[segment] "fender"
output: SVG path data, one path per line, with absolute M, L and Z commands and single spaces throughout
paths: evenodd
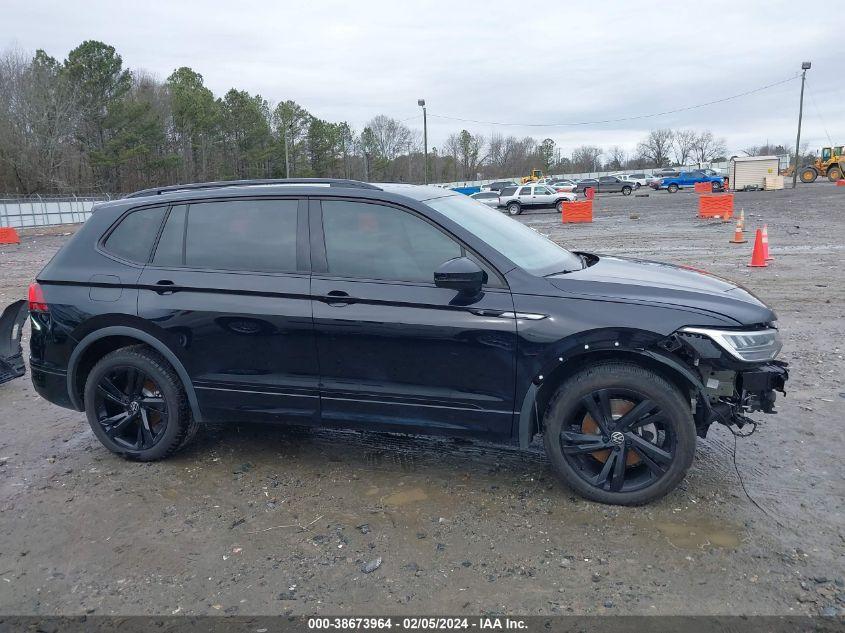
M 705 391 L 705 387 L 698 376 L 683 363 L 667 355 L 647 349 L 637 349 L 625 348 L 616 352 L 622 351 L 628 357 L 636 355 L 657 363 L 684 378 L 689 385 L 695 390 L 700 401 L 709 412 L 709 400 Z M 517 435 L 520 448 L 524 449 L 528 447 L 536 431 L 539 427 L 539 413 L 537 409 L 537 395 L 542 384 L 542 374 L 532 381 L 523 399 L 520 410 Z M 582 358 L 599 354 L 602 350 L 582 354 L 576 354 L 564 359 L 564 363 L 568 364 Z
M 69 359 L 67 377 L 67 386 L 72 405 L 81 411 L 85 410 L 78 396 L 77 382 L 76 380 L 77 366 L 82 355 L 89 346 L 96 341 L 111 336 L 122 336 L 134 338 L 156 350 L 173 366 L 183 385 L 195 420 L 202 423 L 202 415 L 192 382 L 183 364 L 173 352 L 162 342 L 147 332 L 129 326 L 109 326 L 95 331 L 85 336 L 76 346 Z

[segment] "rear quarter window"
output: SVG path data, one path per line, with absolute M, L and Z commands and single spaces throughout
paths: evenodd
M 152 248 L 166 209 L 162 207 L 154 207 L 131 212 L 122 218 L 119 223 L 106 238 L 102 245 L 105 251 L 122 259 L 143 264 L 148 262 Z
M 505 187 L 500 191 L 500 195 L 501 197 L 510 196 L 514 194 L 516 190 L 516 187 L 510 186 L 509 187 Z

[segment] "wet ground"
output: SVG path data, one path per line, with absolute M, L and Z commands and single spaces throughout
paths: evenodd
M 695 218 L 697 197 L 691 193 L 598 197 L 593 225 L 561 225 L 556 214 L 529 212 L 520 219 L 570 248 L 668 261 L 699 267 L 738 280 L 776 308 L 786 343 L 781 357 L 791 362 L 788 398 L 778 400 L 778 416 L 758 416 L 760 427 L 752 437 L 737 440 L 721 426 L 699 443 L 695 463 L 684 483 L 664 500 L 643 508 L 616 508 L 579 500 L 556 482 L 541 451 L 525 452 L 461 441 L 247 425 L 212 426 L 188 449 L 166 462 L 139 465 L 113 457 L 95 440 L 82 414 L 54 407 L 37 397 L 26 378 L 0 386 L 0 614 L 361 614 L 365 613 L 790 614 L 845 613 L 845 470 L 842 457 L 845 444 L 843 333 L 845 329 L 845 189 L 818 182 L 792 191 L 735 194 L 750 229 L 767 222 L 774 262 L 766 269 L 747 269 L 751 245 L 731 245 L 733 226 Z M 24 234 L 21 246 L 0 246 L 0 306 L 25 295 L 27 284 L 67 237 L 59 231 Z

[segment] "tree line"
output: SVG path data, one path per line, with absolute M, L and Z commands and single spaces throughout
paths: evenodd
M 13 49 L 0 54 L 0 193 L 122 193 L 152 186 L 185 182 L 253 178 L 304 177 L 339 177 L 375 181 L 423 182 L 422 132 L 386 115 L 375 116 L 359 131 L 347 122 L 323 121 L 292 100 L 272 103 L 260 95 L 234 88 L 216 97 L 198 72 L 185 66 L 174 70 L 163 83 L 142 71 L 129 70 L 114 47 L 98 41 L 84 41 L 60 61 L 39 50 L 31 57 Z M 583 144 L 565 157 L 551 138 L 505 136 L 495 133 L 487 137 L 464 130 L 449 135 L 441 146 L 429 147 L 428 172 L 430 182 L 510 177 L 538 168 L 549 174 L 653 167 L 719 159 L 726 153 L 724 141 L 705 131 L 659 129 L 651 132 L 630 156 L 620 145 L 607 149 Z

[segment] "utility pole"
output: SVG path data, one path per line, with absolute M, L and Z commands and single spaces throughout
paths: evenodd
M 285 123 L 283 118 L 283 135 L 284 139 L 285 161 L 285 170 L 286 178 L 290 179 L 290 166 L 289 162 L 288 141 L 288 127 Z
M 428 184 L 428 161 L 427 138 L 427 120 L 426 103 L 424 99 L 418 99 L 418 106 L 422 107 L 424 124 L 424 184 Z
M 803 103 L 806 73 L 811 67 L 811 62 L 802 62 L 802 76 L 799 111 L 797 138 L 796 140 L 795 163 L 793 175 L 792 189 L 796 188 L 799 168 L 800 146 L 801 130 L 803 111 Z

